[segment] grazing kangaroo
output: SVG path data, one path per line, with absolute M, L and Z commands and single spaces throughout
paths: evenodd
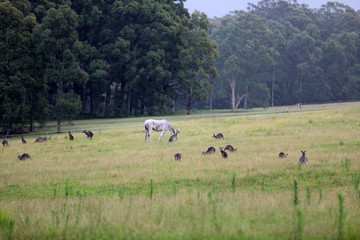
M 31 159 L 30 155 L 26 153 L 22 154 L 21 157 L 19 154 L 18 156 L 19 160 L 25 161 L 27 159 Z
M 283 153 L 285 152 L 280 152 L 278 156 L 280 157 L 278 158 L 283 158 L 288 156 L 288 154 Z
M 220 139 L 220 138 L 224 139 L 224 137 L 222 133 L 218 133 L 216 136 L 214 133 L 212 137 L 216 139 Z
M 51 137 L 44 137 L 43 139 L 45 142 L 48 141 L 52 140 Z
M 94 134 L 90 131 L 85 130 L 82 132 L 86 134 L 88 139 L 92 139 Z
M 68 135 L 69 133 L 69 140 L 72 141 L 74 140 L 74 138 L 70 131 L 69 131 Z
M 21 136 L 22 143 L 25 144 L 27 143 L 25 139 Z
M 228 154 L 222 149 L 224 148 L 219 147 L 221 154 L 223 158 L 227 158 L 228 156 Z
M 224 149 L 225 150 L 229 150 L 227 151 L 233 152 L 237 150 L 238 149 L 233 149 L 235 148 L 231 145 L 227 145 Z
M 308 162 L 308 160 L 306 156 L 305 155 L 306 151 L 301 151 L 302 153 L 302 155 L 299 159 L 299 163 L 303 164 L 307 164 Z
M 206 155 L 210 155 L 215 153 L 215 148 L 211 146 L 211 148 L 210 146 L 206 152 L 202 152 L 202 154 Z
M 181 161 L 181 157 L 183 156 L 179 153 L 177 153 L 174 155 L 175 161 Z
M 8 141 L 7 140 L 3 140 L 2 143 L 3 147 L 8 147 L 9 145 Z
M 38 137 L 35 141 L 35 143 L 40 142 L 44 142 L 45 141 L 42 137 Z
M 177 129 L 174 135 L 173 135 L 169 138 L 169 142 L 173 142 L 177 140 L 177 135 L 181 132 L 178 130 Z

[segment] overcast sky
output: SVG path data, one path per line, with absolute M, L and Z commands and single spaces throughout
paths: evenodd
M 221 17 L 234 10 L 246 10 L 248 1 L 249 2 L 257 4 L 258 0 L 186 0 L 185 4 L 185 8 L 188 8 L 190 14 L 195 10 L 206 13 L 209 18 L 217 17 Z M 320 8 L 322 4 L 326 4 L 327 0 L 298 0 L 299 5 L 304 3 L 308 4 L 310 8 Z M 338 2 L 345 4 L 351 7 L 356 11 L 360 9 L 360 0 L 330 0 Z

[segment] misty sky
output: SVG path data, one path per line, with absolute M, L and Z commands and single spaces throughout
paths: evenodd
M 247 4 L 249 2 L 257 4 L 258 0 L 186 0 L 185 4 L 185 8 L 188 8 L 190 15 L 194 10 L 198 10 L 202 12 L 206 13 L 209 18 L 217 17 L 221 17 L 234 10 L 246 10 Z M 310 8 L 321 8 L 319 7 L 329 1 L 325 0 L 298 0 L 299 5 L 304 3 L 308 4 Z M 331 0 L 337 2 L 345 4 L 351 7 L 356 11 L 360 9 L 360 0 Z

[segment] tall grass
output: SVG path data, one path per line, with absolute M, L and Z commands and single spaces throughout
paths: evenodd
M 338 239 L 340 240 L 344 239 L 344 225 L 343 221 L 344 217 L 344 199 L 342 195 L 340 194 L 338 194 L 339 204 L 338 225 Z

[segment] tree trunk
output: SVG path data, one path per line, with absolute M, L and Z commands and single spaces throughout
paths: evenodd
M 30 120 L 30 124 L 29 131 L 32 132 L 33 132 L 33 118 L 31 115 Z
M 248 93 L 248 86 L 249 88 L 248 84 L 246 88 L 246 93 L 244 103 L 244 107 L 242 108 L 246 109 L 247 107 L 247 102 L 249 94 Z
M 176 109 L 175 105 L 176 105 L 174 98 L 172 101 L 173 103 L 172 112 L 174 113 Z
M 240 104 L 243 98 L 247 97 L 247 94 L 246 93 L 241 96 L 242 97 L 237 96 L 237 101 L 235 107 L 235 109 L 237 109 L 239 104 Z
M 273 66 L 272 77 L 272 101 L 271 106 L 274 107 L 274 94 L 275 80 L 275 69 Z
M 59 118 L 57 121 L 57 133 L 60 133 L 61 131 L 61 121 Z
M 131 109 L 132 111 L 131 106 L 131 92 L 128 92 L 127 95 L 127 112 L 129 116 L 131 113 Z
M 87 104 L 86 97 L 86 88 L 85 85 L 82 89 L 81 98 L 82 103 L 82 107 L 81 114 L 86 114 L 86 102 Z
M 187 114 L 190 114 L 191 113 L 192 103 L 192 95 L 193 89 L 191 86 L 190 91 L 187 107 L 188 107 L 187 112 Z
M 230 85 L 232 94 L 232 104 L 231 108 L 232 110 L 236 110 L 237 106 L 236 105 L 236 92 L 235 94 L 236 88 L 236 80 L 232 79 L 230 80 L 229 81 Z
M 107 89 L 105 103 L 105 117 L 109 117 L 109 107 L 111 99 L 111 84 L 108 84 Z
M 94 93 L 91 93 L 90 96 L 90 113 L 94 114 L 95 113 L 94 108 Z
M 303 71 L 302 69 L 301 74 L 299 86 L 300 90 L 299 88 L 299 103 L 302 104 L 302 97 L 303 83 Z

